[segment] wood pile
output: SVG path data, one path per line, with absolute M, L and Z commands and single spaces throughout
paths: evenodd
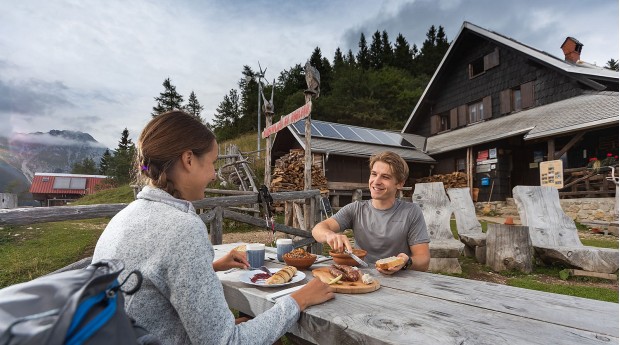
M 427 177 L 421 178 L 416 179 L 415 183 L 443 182 L 445 188 L 456 188 L 467 187 L 467 175 L 462 172 L 455 172 L 448 174 L 439 174 Z
M 272 175 L 272 179 L 270 192 L 304 190 L 304 177 L 305 155 L 304 150 L 298 149 L 292 149 L 289 153 L 276 160 Z M 323 173 L 321 155 L 314 155 L 311 171 L 312 181 L 312 189 L 327 190 L 327 180 Z

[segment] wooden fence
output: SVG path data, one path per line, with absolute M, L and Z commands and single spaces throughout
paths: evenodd
M 127 206 L 127 203 L 113 204 L 25 208 L 0 210 L 0 226 L 28 225 L 38 223 L 111 217 Z M 223 232 L 223 219 L 229 219 L 246 223 L 267 229 L 267 225 L 265 219 L 242 213 L 234 208 L 246 205 L 257 204 L 258 193 L 249 194 L 206 198 L 192 203 L 209 229 L 211 243 L 221 245 Z M 316 243 L 312 237 L 311 232 L 286 225 L 275 223 L 275 230 L 291 235 L 305 238 L 294 243 L 296 247 L 312 245 L 312 252 L 322 252 L 322 245 Z M 320 197 L 320 190 L 271 193 L 273 201 L 298 202 L 304 202 L 309 203 L 313 199 Z M 83 267 L 86 261 L 91 262 L 89 257 L 70 266 Z M 317 220 L 317 215 L 312 215 L 312 224 Z M 253 213 L 256 209 L 247 209 Z

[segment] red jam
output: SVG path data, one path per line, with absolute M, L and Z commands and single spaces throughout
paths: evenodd
M 256 281 L 261 280 L 265 280 L 269 278 L 270 276 L 269 274 L 265 273 L 256 273 L 250 280 L 254 283 L 256 283 Z

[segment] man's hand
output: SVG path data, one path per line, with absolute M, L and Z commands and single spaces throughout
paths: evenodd
M 347 236 L 342 234 L 334 233 L 328 233 L 325 235 L 326 243 L 335 251 L 343 252 L 345 247 L 350 251 L 354 250 L 353 249 Z
M 397 256 L 403 260 L 403 263 L 400 265 L 392 267 L 388 269 L 383 269 L 377 268 L 378 271 L 383 274 L 390 275 L 391 275 L 401 270 L 404 265 L 406 264 L 409 259 L 409 255 L 408 257 L 406 253 L 401 253 L 397 255 Z
M 218 260 L 213 262 L 213 267 L 215 271 L 221 271 L 226 270 L 232 268 L 237 268 L 246 269 L 250 266 L 247 260 L 245 252 L 235 250 L 231 250 L 228 254 Z

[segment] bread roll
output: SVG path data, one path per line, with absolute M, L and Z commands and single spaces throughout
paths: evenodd
M 291 266 L 285 266 L 285 267 L 281 269 L 265 281 L 265 284 L 270 285 L 279 284 L 283 284 L 289 282 L 293 277 L 296 274 L 297 270 L 295 267 Z
M 387 270 L 387 269 L 401 265 L 405 263 L 403 259 L 399 257 L 394 256 L 382 259 L 376 261 L 375 266 L 378 268 Z

